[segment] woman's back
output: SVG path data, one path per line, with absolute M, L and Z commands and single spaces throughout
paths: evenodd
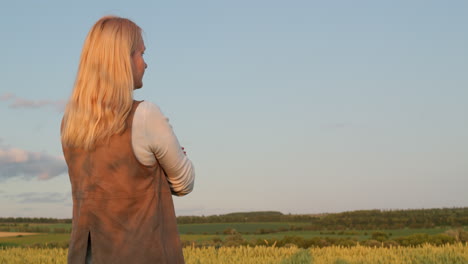
M 64 146 L 63 149 L 68 166 L 73 196 L 73 228 L 69 251 L 69 263 L 84 263 L 88 241 L 90 237 L 93 264 L 106 263 L 183 263 L 183 258 L 181 244 L 179 238 L 170 187 L 163 169 L 157 161 L 153 166 L 145 166 L 138 161 L 133 152 L 131 136 L 133 117 L 139 102 L 134 102 L 132 109 L 126 121 L 127 128 L 124 133 L 112 136 L 108 144 L 98 145 L 94 151 L 88 151 Z

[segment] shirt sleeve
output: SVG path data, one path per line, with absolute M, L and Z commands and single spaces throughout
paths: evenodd
M 173 131 L 168 118 L 164 116 L 160 109 L 157 105 L 145 101 L 141 103 L 146 108 L 144 120 L 144 135 L 150 149 L 166 173 L 168 181 L 170 185 L 173 194 L 179 196 L 183 196 L 189 193 L 193 190 L 195 173 L 194 168 L 192 163 L 185 154 L 180 145 L 176 136 Z

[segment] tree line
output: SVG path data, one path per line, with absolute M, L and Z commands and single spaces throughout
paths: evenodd
M 71 223 L 73 219 L 65 219 L 49 218 L 45 218 L 39 217 L 41 218 L 36 217 L 32 218 L 28 217 L 0 217 L 0 223 Z
M 251 222 L 268 222 L 309 223 L 301 228 L 308 230 L 338 230 L 353 229 L 358 230 L 381 229 L 422 228 L 430 228 L 440 226 L 449 226 L 453 227 L 468 226 L 468 207 L 461 208 L 412 209 L 406 210 L 361 210 L 338 213 L 334 213 L 317 215 L 300 215 L 284 214 L 275 211 L 261 212 L 231 213 L 233 214 L 202 216 L 180 216 L 177 218 L 178 224 L 220 223 Z
M 407 210 L 361 210 L 338 213 L 334 213 L 315 215 L 284 214 L 276 211 L 254 212 L 242 212 L 219 215 L 201 216 L 181 216 L 177 217 L 178 224 L 222 223 L 274 222 L 297 223 L 303 223 L 300 225 L 294 226 L 295 230 L 351 230 L 391 229 L 414 228 L 430 228 L 443 226 L 450 227 L 457 227 L 468 226 L 468 207 L 460 208 L 413 209 Z M 0 218 L 0 223 L 71 223 L 72 219 L 8 217 L 6 218 Z

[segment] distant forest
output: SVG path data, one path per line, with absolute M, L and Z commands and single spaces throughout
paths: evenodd
M 358 230 L 381 229 L 422 228 L 431 228 L 441 226 L 457 227 L 464 226 L 468 226 L 468 206 L 461 208 L 423 209 L 403 210 L 364 210 L 316 215 L 300 215 L 284 214 L 272 211 L 268 212 L 257 212 L 235 213 L 222 215 L 200 216 L 181 216 L 177 218 L 179 224 L 208 223 L 250 222 L 287 222 L 291 223 L 295 222 L 308 223 L 308 225 L 302 228 L 309 230 L 340 230 L 351 229 Z
M 242 212 L 219 215 L 201 216 L 181 216 L 177 217 L 178 224 L 226 223 L 269 222 L 306 223 L 306 225 L 296 226 L 299 230 L 344 230 L 348 229 L 359 230 L 384 229 L 421 228 L 446 227 L 459 227 L 468 226 L 468 207 L 461 208 L 423 209 L 401 210 L 364 210 L 315 215 L 306 215 L 284 214 L 280 212 L 273 211 L 257 212 Z M 71 223 L 71 219 L 39 218 L 17 218 L 9 217 L 7 218 L 0 218 L 0 223 Z

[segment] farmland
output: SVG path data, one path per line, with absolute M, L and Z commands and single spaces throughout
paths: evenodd
M 382 230 L 358 230 L 336 231 L 292 231 L 288 230 L 280 232 L 262 233 L 262 230 L 267 230 L 274 227 L 286 227 L 285 223 L 225 223 L 221 224 L 185 224 L 179 225 L 179 231 L 181 235 L 181 240 L 187 245 L 214 246 L 219 245 L 228 240 L 234 238 L 241 238 L 243 242 L 239 242 L 239 246 L 249 244 L 254 245 L 258 245 L 257 241 L 261 241 L 260 244 L 266 245 L 265 241 L 272 243 L 290 237 L 295 238 L 312 239 L 316 238 L 343 239 L 350 239 L 354 241 L 366 241 L 371 239 L 376 232 L 387 234 L 388 238 L 394 238 L 405 237 L 417 234 L 425 234 L 429 236 L 439 235 L 443 235 L 453 230 L 451 227 L 442 227 L 426 229 L 412 229 Z M 29 246 L 38 247 L 66 247 L 70 237 L 69 232 L 62 233 L 51 232 L 49 233 L 39 233 L 31 235 L 19 234 L 12 236 L 4 237 L 0 237 L 0 246 L 16 246 L 25 247 Z M 47 230 L 55 230 L 54 228 L 58 224 L 42 224 L 41 226 Z M 60 230 L 71 230 L 71 224 L 60 224 Z M 20 231 L 23 227 L 17 224 L 16 227 Z
M 468 223 L 468 208 L 455 208 L 453 209 L 435 209 L 391 212 L 367 211 L 348 212 L 336 214 L 316 215 L 284 215 L 278 212 L 254 212 L 202 217 L 178 217 L 178 227 L 184 247 L 184 254 L 188 263 L 390 263 L 468 263 Z M 26 263 L 65 263 L 66 254 L 71 228 L 71 219 L 0 218 L 0 232 L 10 232 L 11 236 L 0 238 L 0 263 L 25 263 L 17 260 L 22 257 L 34 259 Z

